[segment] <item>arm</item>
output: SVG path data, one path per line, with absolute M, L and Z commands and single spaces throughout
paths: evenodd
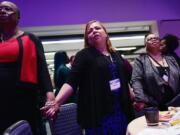
M 63 84 L 63 85 L 60 90 L 60 91 L 56 97 L 55 100 L 58 105 L 59 106 L 63 104 L 73 93 L 74 92 L 72 87 L 67 83 Z
M 80 55 L 78 53 L 76 57 L 70 73 L 66 82 L 67 83 L 64 83 L 56 97 L 54 102 L 48 102 L 45 104 L 47 105 L 42 108 L 42 109 L 45 113 L 45 115 L 53 119 L 54 119 L 58 111 L 60 106 L 75 92 L 79 84 L 79 81 L 81 77 L 81 75 L 84 70 L 83 71 L 84 63 L 83 65 L 84 59 L 85 57 L 78 56 Z
M 58 111 L 59 111 L 59 107 L 72 95 L 74 91 L 73 90 L 73 89 L 69 84 L 65 83 L 61 88 L 58 94 L 53 102 L 52 101 L 48 102 L 46 102 L 46 106 L 45 106 L 40 109 L 44 111 L 46 116 L 52 118 L 50 119 L 54 119 L 55 118 Z
M 179 94 L 175 96 L 172 100 L 167 103 L 166 102 L 166 106 L 168 106 L 179 107 L 180 105 L 180 94 Z
M 54 93 L 51 91 L 50 91 L 46 93 L 47 101 L 53 101 L 55 98 Z
M 128 60 L 124 59 L 122 60 L 124 60 L 124 64 L 126 72 L 128 76 L 127 77 L 129 78 L 127 78 L 129 82 L 130 82 L 132 74 L 132 66 L 129 62 Z
M 36 47 L 37 59 L 37 64 L 38 62 L 37 66 L 38 70 L 37 69 L 38 79 L 38 84 L 40 92 L 40 96 L 44 103 L 45 101 L 46 100 L 51 101 L 55 99 L 54 92 L 53 94 L 53 89 L 49 73 L 47 66 L 46 59 L 45 60 L 44 50 L 41 42 L 37 37 L 32 34 L 30 34 L 30 36 L 31 40 L 35 43 Z
M 130 83 L 131 78 L 132 74 L 132 65 L 127 61 L 129 60 L 123 59 L 124 60 L 124 64 L 126 72 L 128 79 L 128 83 L 129 81 L 128 85 L 131 99 L 131 101 L 134 101 L 135 96 L 134 91 Z
M 136 103 L 140 103 L 140 104 L 141 107 L 145 107 L 145 104 L 147 104 L 158 105 L 157 101 L 151 96 L 146 94 L 146 92 L 145 92 L 147 88 L 148 87 L 146 83 L 149 83 L 150 86 L 151 82 L 146 82 L 146 80 L 148 80 L 147 76 L 145 72 L 145 70 L 143 66 L 143 65 L 145 66 L 143 62 L 146 60 L 148 60 L 144 58 L 144 61 L 143 61 L 141 57 L 135 60 L 133 70 L 131 82 L 132 82 L 132 86 L 134 90 L 135 95 L 135 99 Z M 144 105 L 142 105 L 143 103 Z
M 142 62 L 138 59 L 136 59 L 133 66 L 132 78 L 131 79 L 132 87 L 134 91 L 135 95 L 135 101 L 138 102 L 147 102 L 147 97 L 144 92 L 143 88 L 144 78 L 143 80 L 144 76 L 144 71 Z
M 128 83 L 129 90 L 131 99 L 131 101 L 134 101 L 135 96 L 134 91 L 130 84 Z
M 143 69 L 144 71 L 142 63 L 139 59 L 136 59 L 134 63 L 132 75 L 131 81 L 134 92 L 134 100 L 135 100 L 134 104 L 134 108 L 138 111 L 142 110 L 145 106 L 145 104 L 147 101 L 147 97 L 144 92 L 143 89 L 143 85 L 144 81 L 143 78 L 144 74 Z

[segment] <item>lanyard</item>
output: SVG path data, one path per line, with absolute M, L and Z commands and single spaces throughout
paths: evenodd
M 118 78 L 118 73 L 117 73 L 117 66 L 116 66 L 116 62 L 113 60 L 113 57 L 111 56 L 111 54 L 109 54 L 109 56 L 105 56 L 105 58 L 107 60 L 108 63 L 108 68 L 112 76 L 112 79 Z M 110 57 L 108 58 L 108 57 Z M 109 58 L 111 58 L 109 59 Z
M 150 55 L 147 55 L 157 64 L 164 70 L 162 78 L 166 83 L 169 82 L 169 76 L 170 78 L 169 72 L 164 65 L 164 62 L 162 59 L 162 63 L 163 65 L 162 65 Z
M 114 62 L 113 58 L 112 58 L 111 54 L 107 55 L 104 55 L 106 60 L 109 61 L 107 62 L 113 64 Z M 110 61 L 109 59 L 110 57 Z M 108 57 L 109 57 L 109 58 L 108 59 Z
M 164 68 L 165 67 L 164 64 L 165 66 L 164 62 L 164 59 L 162 59 L 162 63 L 163 65 L 162 65 L 150 55 L 148 55 L 153 61 L 161 67 Z

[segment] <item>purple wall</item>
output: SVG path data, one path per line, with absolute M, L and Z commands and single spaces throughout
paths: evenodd
M 175 35 L 179 38 L 179 45 L 180 43 L 180 19 L 175 19 L 177 20 L 164 20 L 158 21 L 158 26 L 160 34 L 161 38 L 162 37 L 167 33 Z M 179 56 L 180 56 L 180 46 L 178 47 L 176 51 Z
M 78 24 L 82 24 L 86 23 L 90 20 L 95 19 L 99 20 L 103 22 L 121 22 L 136 21 L 153 20 L 157 20 L 159 28 L 161 38 L 164 34 L 169 33 L 177 35 L 180 39 L 180 22 L 167 21 L 170 20 L 180 20 L 180 0 L 9 0 L 17 4 L 21 11 L 21 15 L 20 26 L 24 27 L 45 26 L 61 25 Z M 180 47 L 177 51 L 180 56 Z
M 180 39 L 180 22 L 175 23 L 171 21 L 169 22 L 168 20 L 180 20 L 180 0 L 9 0 L 17 4 L 21 11 L 21 15 L 20 26 L 24 27 L 45 26 L 61 25 L 78 24 L 82 24 L 86 23 L 90 20 L 95 19 L 99 20 L 103 22 L 122 22 L 135 21 L 154 20 L 158 21 L 159 30 L 161 38 L 166 33 L 176 34 Z M 179 47 L 178 52 L 180 56 L 180 49 Z
M 160 33 L 161 37 L 162 36 L 166 33 L 168 33 L 173 34 L 178 36 L 180 40 L 180 19 L 175 19 L 177 20 L 162 20 L 158 21 L 158 26 Z
M 103 22 L 123 22 L 132 21 L 155 20 L 163 20 L 176 19 L 180 19 L 180 0 L 9 0 L 16 3 L 19 7 L 21 11 L 21 19 L 20 24 L 22 27 L 43 26 L 63 25 L 74 24 L 80 24 L 85 23 L 91 19 L 95 19 L 99 20 Z

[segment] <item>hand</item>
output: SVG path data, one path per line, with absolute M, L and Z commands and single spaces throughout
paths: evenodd
M 54 120 L 56 117 L 59 110 L 59 106 L 58 101 L 57 103 L 54 99 L 54 101 L 47 101 L 45 105 L 46 106 L 44 106 L 39 110 L 43 111 L 43 113 L 44 115 L 52 120 Z
M 54 101 L 55 100 L 55 96 L 53 92 L 47 92 L 46 95 L 47 99 L 45 100 L 50 101 Z
M 145 107 L 145 103 L 143 102 L 134 102 L 133 105 L 136 110 L 139 111 L 143 110 Z
M 135 97 L 135 94 L 132 88 L 128 90 L 130 90 L 130 95 L 131 101 L 134 101 Z
M 131 101 L 134 101 L 135 97 L 135 94 L 133 89 L 130 84 L 128 84 L 129 90 Z

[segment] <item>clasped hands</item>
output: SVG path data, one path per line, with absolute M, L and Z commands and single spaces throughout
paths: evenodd
M 143 110 L 146 106 L 147 105 L 143 102 L 135 102 L 134 101 L 133 106 L 137 111 L 139 111 Z
M 51 101 L 47 101 L 43 107 L 39 109 L 43 112 L 43 113 L 45 117 L 50 118 L 52 120 L 54 120 L 56 117 L 59 110 L 59 103 L 55 100 Z

